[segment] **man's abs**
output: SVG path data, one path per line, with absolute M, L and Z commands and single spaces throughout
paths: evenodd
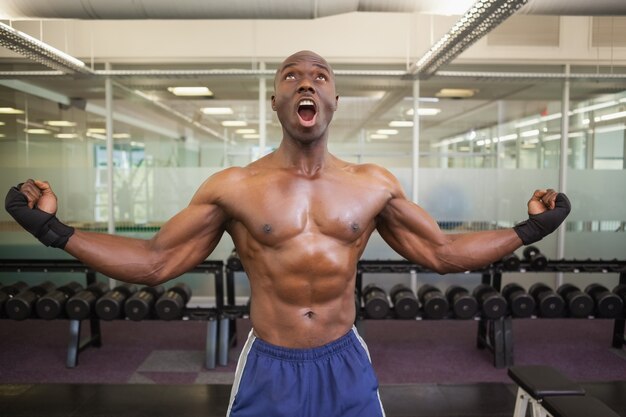
M 314 303 L 299 305 L 289 302 L 284 302 L 271 295 L 261 293 L 253 291 L 250 314 L 253 328 L 256 336 L 269 343 L 274 345 L 291 348 L 310 348 L 324 345 L 339 338 L 347 333 L 354 323 L 355 313 L 354 291 L 353 287 L 348 296 L 342 295 L 324 303 Z

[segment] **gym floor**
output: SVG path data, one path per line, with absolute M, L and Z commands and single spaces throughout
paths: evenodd
M 202 322 L 116 321 L 102 323 L 103 345 L 100 349 L 90 348 L 81 353 L 77 368 L 65 368 L 68 336 L 67 321 L 21 320 L 0 320 L 0 417 L 50 417 L 54 416 L 117 417 L 151 416 L 192 417 L 224 416 L 227 408 L 236 360 L 249 328 L 249 321 L 237 321 L 239 342 L 232 350 L 228 366 L 209 370 L 202 367 L 204 327 Z M 488 351 L 475 349 L 476 323 L 471 321 L 393 321 L 368 321 L 364 334 L 381 384 L 380 392 L 387 416 L 478 417 L 512 416 L 516 389 L 506 374 L 506 369 L 495 369 Z M 610 348 L 613 320 L 547 320 L 519 320 L 514 323 L 515 365 L 542 364 L 553 366 L 581 384 L 587 392 L 604 402 L 621 416 L 626 417 L 626 352 Z
M 0 408 L 3 417 L 40 417 L 63 416 L 104 417 L 114 416 L 121 417 L 147 416 L 156 417 L 223 417 L 226 413 L 230 392 L 230 385 L 172 385 L 116 384 L 0 384 Z M 388 417 L 412 416 L 419 417 L 456 417 L 461 416 L 512 417 L 515 399 L 515 385 L 499 383 L 477 383 L 451 385 L 429 384 L 387 385 L 380 387 L 381 399 Z M 626 416 L 626 382 L 582 384 L 588 395 L 592 395 L 604 402 L 621 416 Z

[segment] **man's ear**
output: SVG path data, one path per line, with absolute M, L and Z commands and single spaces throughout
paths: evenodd
M 275 96 L 273 94 L 271 97 L 271 102 L 272 110 L 274 111 L 278 110 L 276 108 L 275 100 Z
M 335 110 L 337 110 L 338 106 L 339 97 L 338 94 L 335 98 Z

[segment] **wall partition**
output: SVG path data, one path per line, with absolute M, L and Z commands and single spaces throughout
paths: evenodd
M 111 68 L 130 72 L 112 76 L 113 98 L 110 111 L 105 103 L 103 78 L 73 80 L 63 77 L 29 77 L 0 80 L 0 188 L 4 190 L 28 178 L 48 179 L 59 197 L 59 217 L 78 228 L 106 232 L 109 219 L 113 216 L 116 233 L 147 238 L 153 235 L 168 218 L 187 205 L 196 189 L 212 174 L 228 166 L 242 166 L 279 147 L 282 131 L 275 114 L 267 104 L 273 92 L 272 75 L 277 63 L 263 63 L 252 69 L 233 62 L 214 66 L 221 73 L 177 76 L 152 75 L 137 73 L 138 67 Z M 443 74 L 420 81 L 418 102 L 419 138 L 418 202 L 450 233 L 508 227 L 526 218 L 526 202 L 535 188 L 560 188 L 559 173 L 565 168 L 573 210 L 566 227 L 564 257 L 622 258 L 625 252 L 626 190 L 625 150 L 626 94 L 622 78 L 594 76 L 571 78 L 567 128 L 567 167 L 561 167 L 563 67 L 539 67 L 525 75 L 508 68 L 449 66 Z M 335 155 L 352 163 L 376 163 L 396 174 L 410 197 L 413 184 L 414 104 L 414 82 L 396 66 L 353 65 L 336 67 L 339 106 L 331 127 L 329 148 Z M 44 248 L 22 231 L 3 210 L 0 214 L 0 256 L 4 258 L 65 258 L 64 252 Z M 376 234 L 363 257 L 398 258 Z M 106 117 L 109 110 L 113 121 L 112 184 L 109 188 Z M 210 258 L 226 259 L 233 245 L 226 236 Z M 549 257 L 557 256 L 556 236 L 551 236 L 538 244 Z M 183 95 L 175 87 L 207 87 L 200 95 Z M 570 68 L 573 74 L 587 74 L 588 68 Z M 624 69 L 614 69 L 614 74 L 626 73 Z M 264 94 L 260 79 L 268 86 Z M 113 214 L 108 204 L 113 198 Z

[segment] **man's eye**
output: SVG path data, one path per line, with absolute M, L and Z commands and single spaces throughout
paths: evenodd
M 327 80 L 327 76 L 322 74 L 321 74 L 317 76 L 317 80 L 318 79 L 326 81 Z
M 295 79 L 295 78 L 294 74 L 290 73 L 286 75 L 285 78 L 287 80 L 291 80 Z

